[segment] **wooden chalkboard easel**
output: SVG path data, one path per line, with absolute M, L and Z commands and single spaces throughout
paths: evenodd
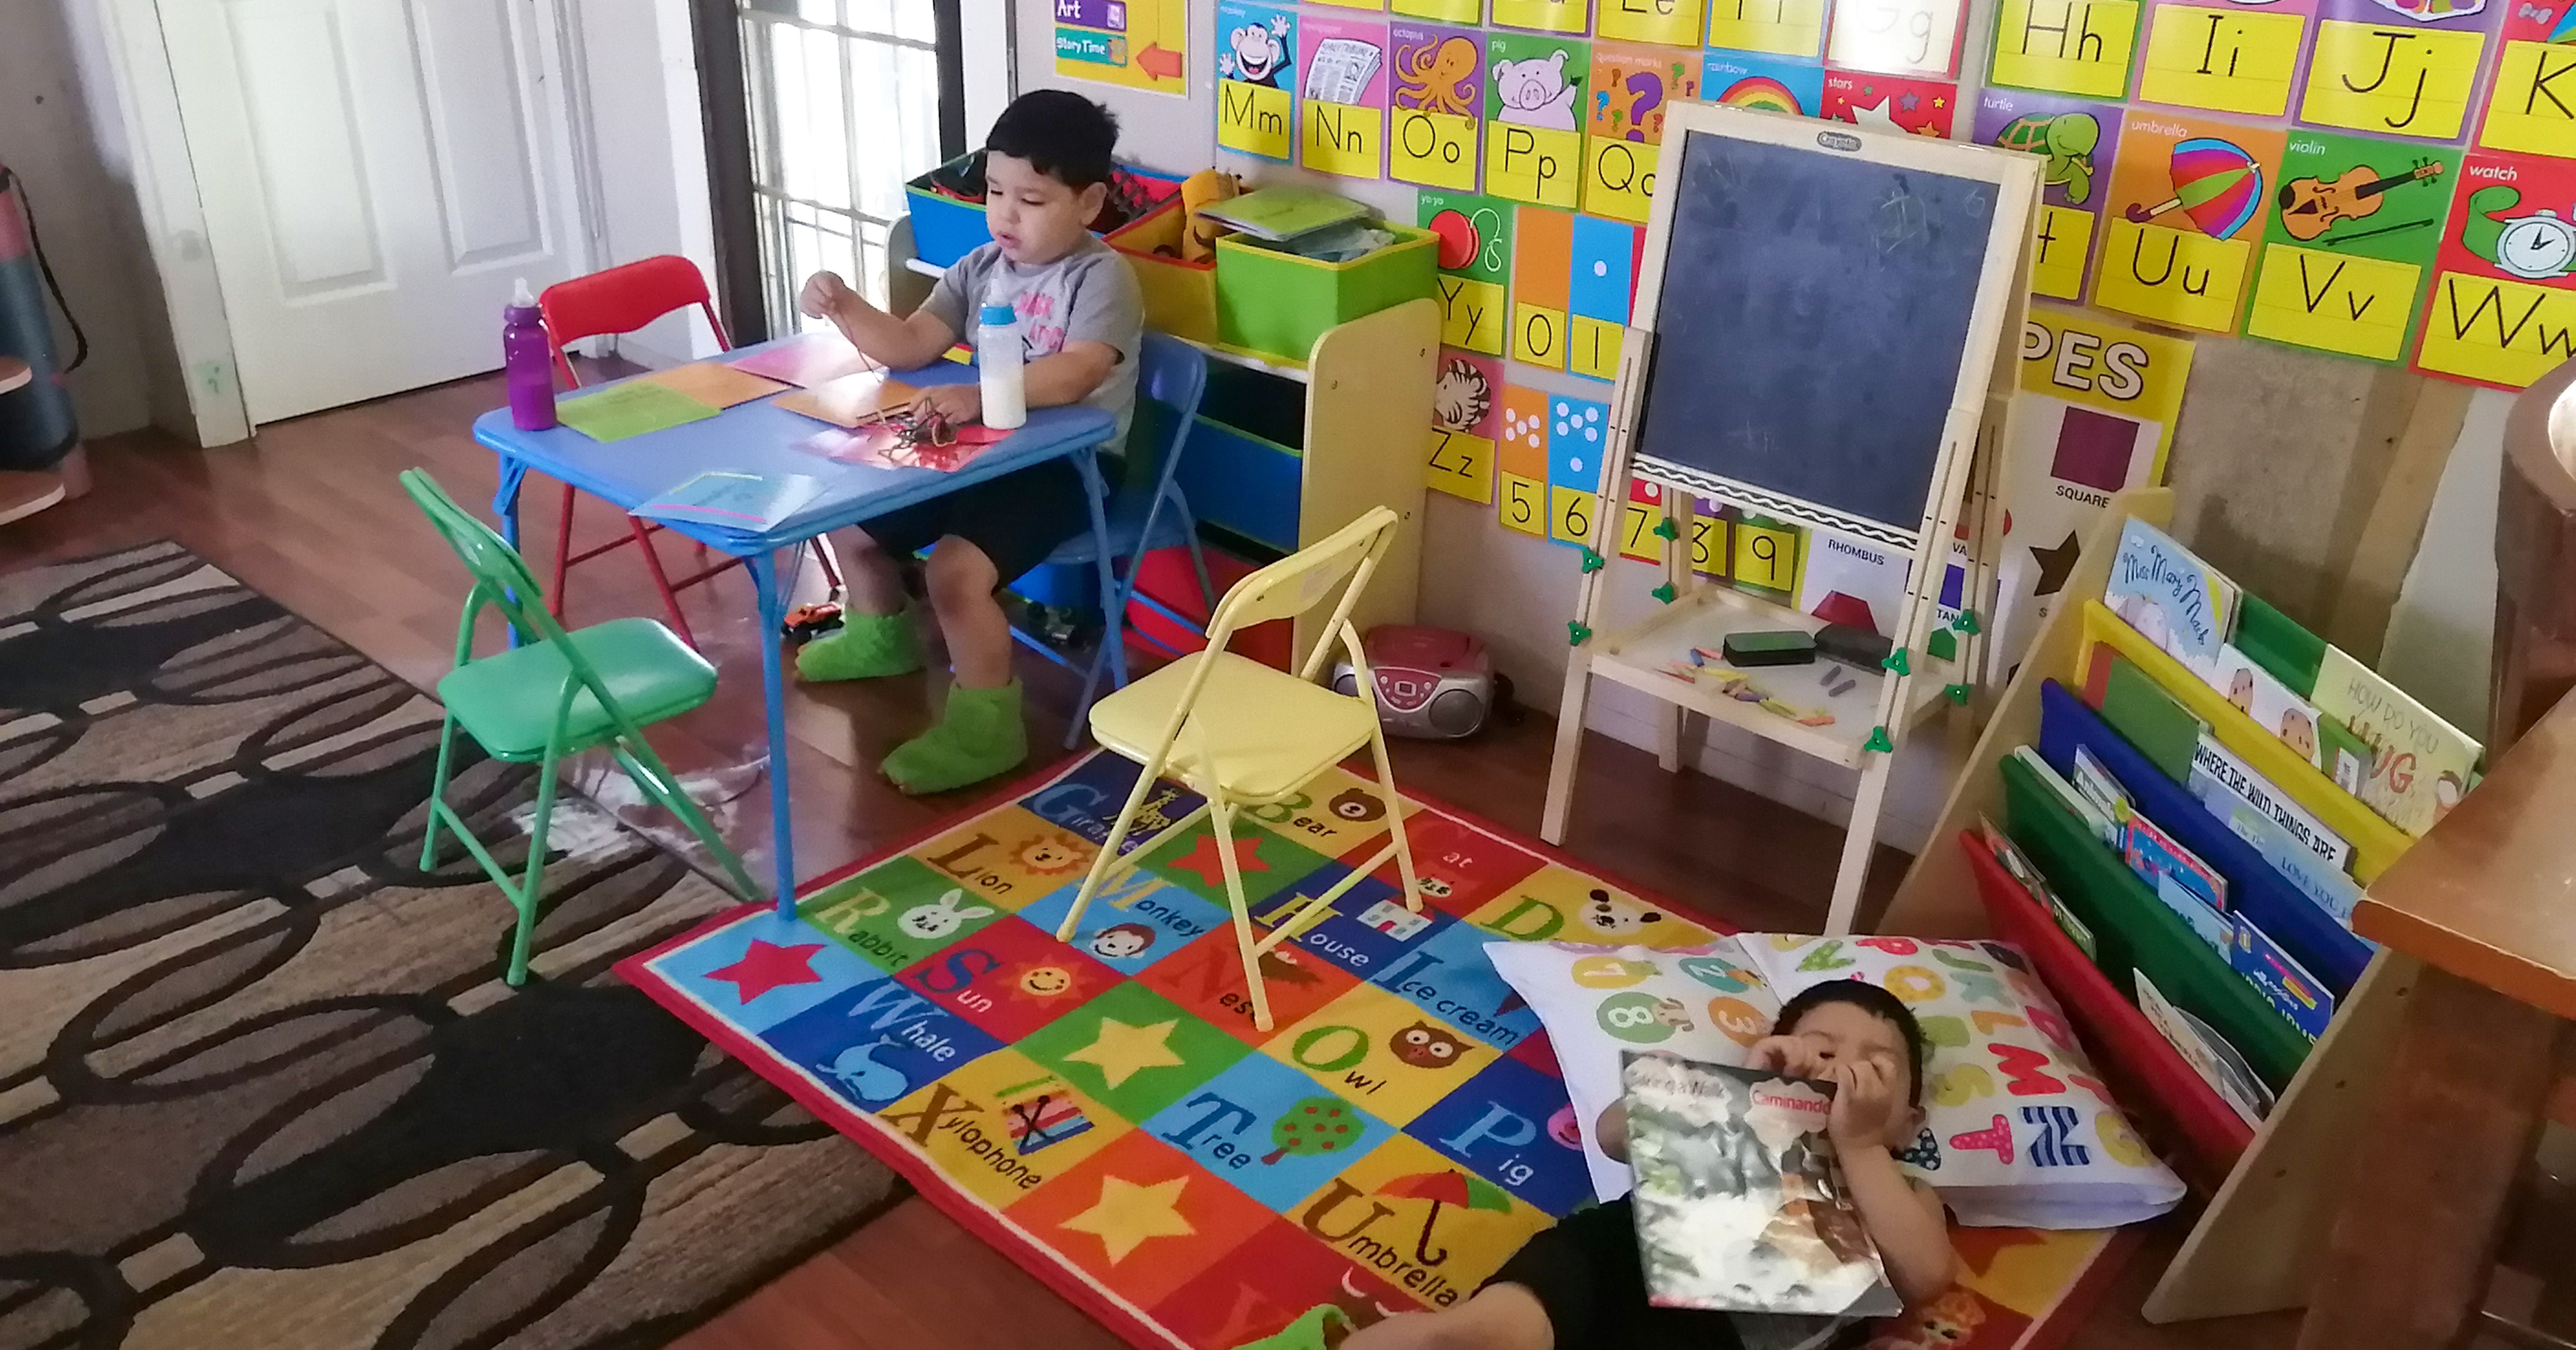
M 1911 557 L 1892 658 L 1876 682 L 1861 679 L 1830 725 L 1808 725 L 1665 669 L 1698 645 L 1714 650 L 1728 631 L 1821 628 L 1821 622 L 1786 606 L 1698 579 L 1686 534 L 1663 530 L 1664 585 L 1653 593 L 1663 608 L 1649 623 L 1615 636 L 1595 635 L 1610 572 L 1589 550 L 1569 635 L 1571 645 L 1541 834 L 1555 844 L 1566 836 L 1591 681 L 1598 676 L 1659 699 L 1659 759 L 1667 772 L 1679 769 L 1684 715 L 1693 711 L 1805 754 L 1860 771 L 1860 781 L 1824 931 L 1841 935 L 1853 926 L 1896 743 L 1946 700 L 1969 702 L 1994 574 L 1994 541 L 2000 537 L 1999 449 L 2018 376 L 2018 347 L 2029 286 L 2029 245 L 2039 197 L 2039 164 L 2024 154 L 1727 107 L 1679 103 L 1668 113 L 1664 173 L 1656 188 L 1631 325 L 1624 340 L 1602 462 L 1599 502 L 1626 502 L 1632 480 L 1660 484 L 1669 503 L 1710 496 L 1797 524 L 1865 535 Z M 1691 256 L 1692 241 L 1672 238 L 1689 155 L 1674 153 L 1695 135 L 1787 148 L 1816 156 L 1992 184 L 1993 205 L 1963 348 L 1918 521 L 1884 521 L 1816 504 L 1762 483 L 1640 453 L 1667 259 Z M 1943 581 L 1965 512 L 1969 573 L 1945 661 L 1930 652 Z

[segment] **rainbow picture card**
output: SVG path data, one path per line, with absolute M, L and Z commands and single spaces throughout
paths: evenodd
M 1705 54 L 1701 86 L 1708 101 L 1725 105 L 1811 117 L 1822 116 L 1824 71 L 1820 61 L 1733 51 L 1710 50 Z
M 2042 202 L 2034 229 L 2033 294 L 2080 303 L 2089 282 L 2090 264 L 2117 150 L 2124 111 L 2117 106 L 2045 94 L 1991 88 L 1979 96 L 1973 123 L 1973 140 L 2044 157 Z

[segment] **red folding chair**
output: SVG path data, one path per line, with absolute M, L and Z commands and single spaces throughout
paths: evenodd
M 569 388 L 581 385 L 565 351 L 568 344 L 585 338 L 631 333 L 678 309 L 694 304 L 704 315 L 720 349 L 731 350 L 730 338 L 712 306 L 704 278 L 692 261 L 664 254 L 552 285 L 541 292 L 539 303 L 556 368 Z M 628 516 L 628 534 L 579 552 L 573 550 L 571 534 L 575 489 L 563 486 L 551 608 L 559 622 L 563 619 L 569 567 L 631 544 L 637 546 L 666 607 L 672 628 L 694 649 L 697 644 L 677 601 L 677 591 L 707 580 L 742 563 L 733 557 L 675 580 L 667 575 L 649 539 L 663 527 Z M 819 537 L 809 542 L 836 597 L 843 583 L 827 546 Z M 697 543 L 697 557 L 703 565 L 709 550 Z

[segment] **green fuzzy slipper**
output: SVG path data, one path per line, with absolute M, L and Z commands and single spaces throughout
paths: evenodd
M 1027 757 L 1027 741 L 1022 719 L 1022 687 L 1016 682 L 989 690 L 953 686 L 941 721 L 888 754 L 881 767 L 886 777 L 907 794 L 919 795 L 943 792 L 982 781 L 1021 765 Z
M 1338 1305 L 1322 1304 L 1312 1308 L 1275 1334 L 1238 1346 L 1235 1350 L 1327 1350 L 1353 1329 L 1348 1315 Z
M 923 664 L 917 635 L 908 614 L 881 615 L 848 613 L 840 631 L 805 643 L 796 656 L 798 677 L 810 683 L 891 676 L 919 670 Z

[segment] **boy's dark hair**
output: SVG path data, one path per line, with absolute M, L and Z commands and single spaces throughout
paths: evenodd
M 1027 161 L 1035 170 L 1053 177 L 1077 191 L 1111 180 L 1118 129 L 1115 117 L 1099 103 L 1069 90 L 1045 89 L 1022 94 L 1003 111 L 990 130 L 985 149 Z
M 1832 1002 L 1851 1005 L 1894 1026 L 1904 1043 L 1909 1071 L 1909 1105 L 1920 1107 L 1923 1090 L 1926 1053 L 1924 1037 L 1919 1022 L 1905 1002 L 1884 988 L 1857 979 L 1845 978 L 1812 985 L 1784 1003 L 1772 1030 L 1775 1035 L 1791 1035 L 1808 1012 Z

